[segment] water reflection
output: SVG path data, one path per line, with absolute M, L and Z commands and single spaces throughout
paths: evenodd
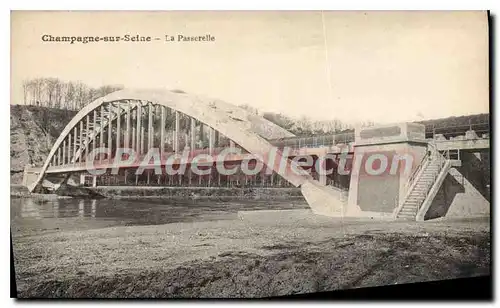
M 28 198 L 21 199 L 11 199 L 11 217 L 26 218 L 38 218 L 36 219 L 49 218 L 76 217 L 86 217 L 95 218 L 96 216 L 97 200 L 87 200 L 81 199 L 77 200 L 59 199 L 51 201 L 45 201 Z
M 50 201 L 43 201 L 27 198 L 11 199 L 11 218 L 19 220 L 27 219 L 66 218 L 76 218 L 80 220 L 100 220 L 115 221 L 121 225 L 145 225 L 213 219 L 224 219 L 240 210 L 279 209 L 287 209 L 308 208 L 304 201 L 284 201 L 254 200 L 233 202 L 195 201 L 177 201 L 149 199 L 145 200 L 121 200 L 101 199 L 97 200 L 79 199 L 58 199 Z

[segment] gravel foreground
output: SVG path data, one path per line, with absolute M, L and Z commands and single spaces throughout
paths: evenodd
M 328 218 L 311 214 L 306 211 L 282 211 L 278 214 L 266 212 L 248 219 L 240 217 L 235 219 L 146 226 L 124 226 L 78 231 L 62 231 L 58 228 L 51 229 L 13 228 L 13 243 L 18 297 L 23 298 L 96 298 L 174 297 L 191 298 L 195 297 L 210 298 L 266 297 L 383 285 L 408 283 L 485 275 L 490 275 L 490 231 L 489 218 L 432 221 L 421 223 Z

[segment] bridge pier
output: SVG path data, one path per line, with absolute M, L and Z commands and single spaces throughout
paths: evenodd
M 29 166 L 25 166 L 23 173 L 22 185 L 27 187 L 37 180 L 37 178 L 39 173 L 37 171 L 33 170 L 33 168 Z

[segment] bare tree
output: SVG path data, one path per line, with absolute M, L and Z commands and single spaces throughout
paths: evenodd
M 98 88 L 93 88 L 79 81 L 75 82 L 71 81 L 67 82 L 63 82 L 57 78 L 36 78 L 23 81 L 22 85 L 23 89 L 23 102 L 27 105 L 33 105 L 70 110 L 76 110 L 83 107 L 95 99 L 124 88 L 120 85 L 105 85 Z
M 123 85 L 104 85 L 97 88 L 92 88 L 80 81 L 74 82 L 75 81 L 64 82 L 56 78 L 35 78 L 37 79 L 25 80 L 23 83 L 24 103 L 70 110 L 78 110 L 98 98 L 119 90 L 123 89 Z M 297 135 L 310 136 L 312 135 L 337 133 L 352 127 L 337 119 L 322 121 L 316 121 L 304 116 L 299 119 L 289 117 L 280 113 L 268 112 L 261 113 L 257 108 L 245 104 L 238 106 L 255 115 L 261 114 L 264 118 Z M 371 121 L 366 121 L 361 124 L 364 126 L 371 126 L 375 124 Z
M 23 101 L 24 105 L 27 105 L 28 96 L 29 90 L 30 92 L 31 82 L 28 80 L 24 80 L 22 84 L 23 90 Z
M 36 78 L 31 81 L 32 96 L 33 98 L 34 104 L 41 106 L 43 106 L 42 98 L 43 92 L 42 94 L 43 89 L 43 85 L 44 81 L 42 78 Z
M 83 83 L 79 81 L 75 83 L 75 96 L 76 108 L 74 109 L 80 109 L 84 107 L 86 99 L 88 95 L 88 90 L 89 92 L 88 86 Z
M 71 81 L 65 84 L 65 103 L 66 109 L 76 110 L 75 91 L 75 84 Z
M 63 92 L 64 88 L 63 84 L 59 79 L 58 81 L 55 85 L 54 94 L 54 108 L 56 108 L 61 109 L 62 105 L 63 96 L 64 94 Z
M 46 99 L 47 99 L 47 107 L 55 107 L 55 97 L 57 85 L 60 81 L 56 78 L 44 78 L 44 83 L 45 87 L 44 87 Z

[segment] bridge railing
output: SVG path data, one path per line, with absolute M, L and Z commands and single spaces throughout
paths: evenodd
M 425 131 L 426 129 L 426 137 L 431 139 L 435 139 L 438 135 L 442 135 L 447 139 L 449 139 L 460 136 L 465 136 L 467 131 L 474 131 L 477 135 L 479 139 L 488 139 L 490 132 L 490 125 L 489 121 L 488 122 L 472 123 L 464 125 L 453 125 L 445 126 L 427 125 Z
M 277 140 L 272 140 L 270 143 L 279 148 L 289 147 L 293 149 L 306 148 L 329 147 L 338 144 L 347 144 L 354 141 L 354 132 L 349 132 L 347 133 L 331 134 L 306 137 L 295 137 Z

